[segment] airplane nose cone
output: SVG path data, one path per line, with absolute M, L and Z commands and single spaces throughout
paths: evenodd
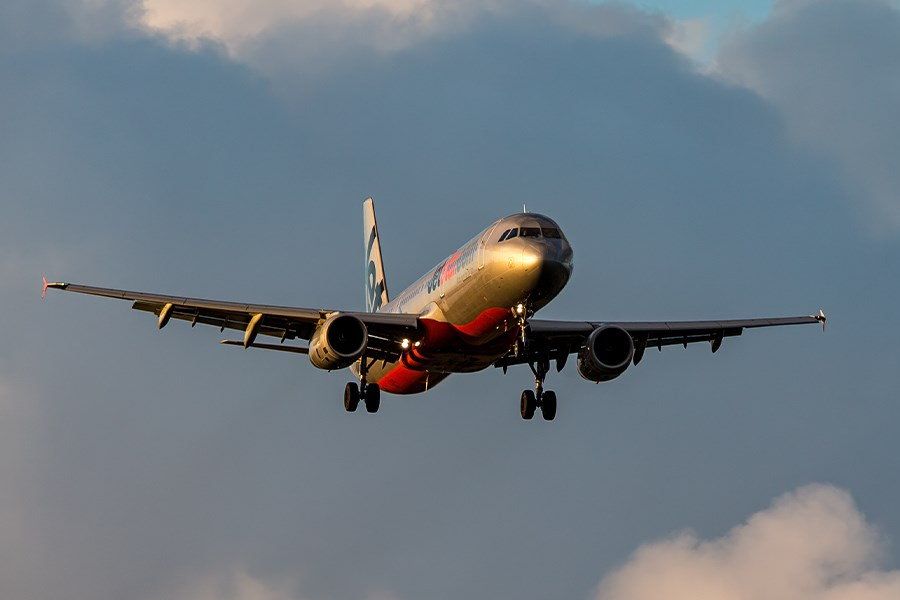
M 527 245 L 522 250 L 522 267 L 525 272 L 536 278 L 532 298 L 551 298 L 558 294 L 567 283 L 572 273 L 572 255 L 570 247 L 566 244 L 560 248 L 558 243 L 538 242 Z
M 544 242 L 540 243 L 535 242 L 524 246 L 521 251 L 521 266 L 527 272 L 544 269 L 572 271 L 573 263 L 573 254 L 569 245 L 552 244 Z
M 567 283 L 571 275 L 571 270 L 570 265 L 558 260 L 552 259 L 546 259 L 541 265 L 535 292 L 535 298 L 546 297 L 553 297 L 557 295 Z

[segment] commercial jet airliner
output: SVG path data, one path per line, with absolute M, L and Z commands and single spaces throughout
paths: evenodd
M 539 408 L 544 419 L 553 420 L 558 406 L 555 393 L 543 387 L 552 362 L 557 372 L 563 369 L 570 354 L 577 355 L 577 371 L 584 379 L 599 383 L 615 379 L 642 360 L 647 348 L 707 342 L 715 354 L 726 337 L 742 335 L 743 329 L 826 322 L 824 311 L 808 316 L 727 320 L 634 322 L 614 321 L 566 321 L 534 319 L 533 315 L 559 294 L 572 276 L 573 249 L 557 223 L 544 215 L 522 212 L 495 221 L 393 299 L 388 294 L 373 199 L 364 200 L 365 311 L 261 305 L 155 294 L 43 280 L 42 296 L 48 288 L 132 301 L 134 309 L 155 313 L 160 330 L 173 318 L 243 332 L 242 339 L 222 340 L 222 344 L 306 354 L 314 366 L 327 371 L 349 367 L 356 380 L 345 385 L 344 408 L 353 413 L 361 401 L 370 414 L 379 410 L 381 391 L 397 394 L 416 394 L 434 387 L 452 373 L 471 373 L 493 366 L 506 370 L 511 365 L 528 364 L 535 378 L 534 389 L 526 389 L 520 396 L 520 417 L 530 420 Z M 258 335 L 278 338 L 279 343 L 257 342 Z M 307 346 L 284 344 L 296 338 L 309 341 Z

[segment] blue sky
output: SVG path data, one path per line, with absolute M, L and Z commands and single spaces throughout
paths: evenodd
M 669 597 L 897 599 L 900 516 L 897 343 L 900 249 L 899 173 L 900 9 L 883 0 L 797 0 L 719 37 L 709 63 L 700 65 L 670 38 L 677 20 L 726 14 L 673 2 L 660 13 L 571 1 L 425 4 L 308 2 L 146 3 L 11 0 L 0 7 L 0 331 L 0 574 L 0 590 L 15 598 L 231 599 L 587 598 L 629 600 Z M 589 385 L 570 367 L 549 381 L 561 400 L 554 424 L 519 419 L 517 394 L 532 381 L 526 369 L 452 377 L 423 397 L 384 397 L 379 415 L 345 415 L 339 398 L 348 373 L 321 373 L 297 357 L 220 347 L 220 332 L 173 323 L 159 333 L 152 318 L 121 303 L 57 294 L 39 302 L 38 277 L 235 300 L 358 309 L 362 301 L 361 200 L 375 196 L 390 289 L 399 290 L 495 218 L 526 205 L 556 218 L 575 247 L 575 278 L 545 313 L 550 318 L 687 319 L 829 312 L 829 326 L 748 332 L 713 355 L 704 346 L 649 352 L 640 366 L 609 384 Z

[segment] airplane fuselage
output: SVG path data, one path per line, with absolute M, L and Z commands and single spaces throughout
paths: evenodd
M 407 394 L 425 391 L 453 373 L 473 372 L 484 369 L 509 351 L 519 333 L 515 307 L 521 305 L 531 312 L 537 311 L 558 295 L 568 281 L 573 267 L 573 251 L 556 223 L 542 214 L 520 213 L 498 220 L 469 241 L 390 301 L 378 308 L 379 312 L 421 314 L 422 335 L 415 345 L 411 343 L 396 362 L 376 362 L 367 369 L 366 382 L 377 383 L 384 392 Z M 359 373 L 358 363 L 353 366 L 354 372 Z

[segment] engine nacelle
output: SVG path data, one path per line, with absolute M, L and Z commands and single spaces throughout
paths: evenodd
M 315 366 L 321 369 L 332 370 L 346 368 L 355 362 L 361 356 L 367 345 L 368 339 L 367 326 L 356 316 L 339 314 L 329 318 L 318 326 L 310 340 L 309 351 L 310 362 Z
M 621 327 L 613 326 L 601 326 L 594 330 L 588 337 L 578 356 L 578 372 L 585 379 L 595 382 L 603 382 L 611 380 L 619 376 L 627 369 L 633 358 L 635 350 L 634 342 L 630 334 Z

